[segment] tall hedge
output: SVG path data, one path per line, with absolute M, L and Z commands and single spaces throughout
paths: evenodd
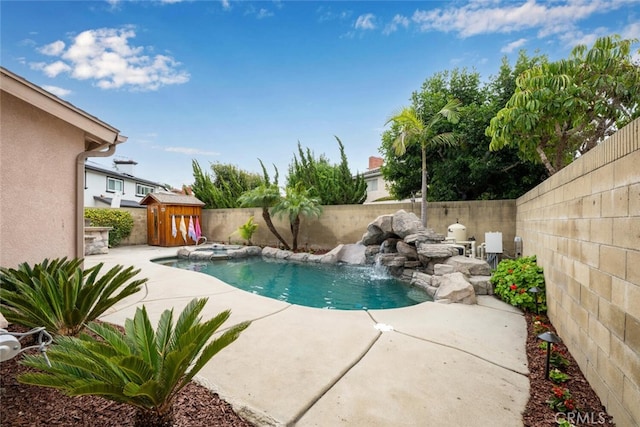
M 84 215 L 85 218 L 90 220 L 92 226 L 99 226 L 112 227 L 109 233 L 109 246 L 112 247 L 118 246 L 123 239 L 129 236 L 133 228 L 134 222 L 132 215 L 129 212 L 117 209 L 103 208 L 85 208 Z

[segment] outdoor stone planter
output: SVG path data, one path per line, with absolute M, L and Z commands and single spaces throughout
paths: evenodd
M 113 227 L 84 226 L 84 238 L 85 244 L 84 255 L 107 254 L 109 246 L 109 232 Z

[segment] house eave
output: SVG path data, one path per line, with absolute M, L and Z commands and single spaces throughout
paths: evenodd
M 4 68 L 0 66 L 0 89 L 5 92 L 14 96 L 84 131 L 86 140 L 88 144 L 87 150 L 93 150 L 102 146 L 120 143 L 126 141 L 126 137 L 119 135 L 119 130 L 102 121 L 34 84 Z

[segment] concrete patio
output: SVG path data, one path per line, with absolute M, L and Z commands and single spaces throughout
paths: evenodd
M 179 313 L 193 297 L 208 297 L 203 317 L 208 318 L 226 309 L 231 309 L 231 317 L 225 326 L 248 320 L 253 322 L 237 341 L 217 355 L 199 374 L 198 380 L 233 405 L 235 411 L 256 425 L 332 426 L 337 425 L 398 426 L 442 426 L 446 425 L 485 426 L 522 426 L 521 414 L 529 398 L 528 368 L 525 349 L 526 327 L 523 315 L 517 310 L 491 296 L 479 296 L 478 305 L 442 304 L 428 302 L 405 308 L 385 310 L 355 311 L 325 310 L 293 305 L 242 291 L 204 274 L 154 264 L 150 259 L 175 256 L 177 249 L 145 246 L 112 248 L 108 254 L 86 257 L 87 268 L 103 261 L 106 268 L 117 264 L 140 267 L 139 277 L 149 278 L 146 289 L 122 302 L 101 319 L 121 325 L 134 314 L 136 307 L 145 304 L 154 325 L 163 310 L 173 307 Z

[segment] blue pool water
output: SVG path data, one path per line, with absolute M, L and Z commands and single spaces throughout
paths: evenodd
M 422 289 L 410 286 L 369 266 L 332 265 L 290 262 L 257 257 L 236 260 L 194 261 L 175 259 L 156 261 L 164 265 L 200 272 L 213 276 L 228 284 L 246 291 L 295 304 L 319 308 L 349 310 L 398 308 L 432 300 Z

